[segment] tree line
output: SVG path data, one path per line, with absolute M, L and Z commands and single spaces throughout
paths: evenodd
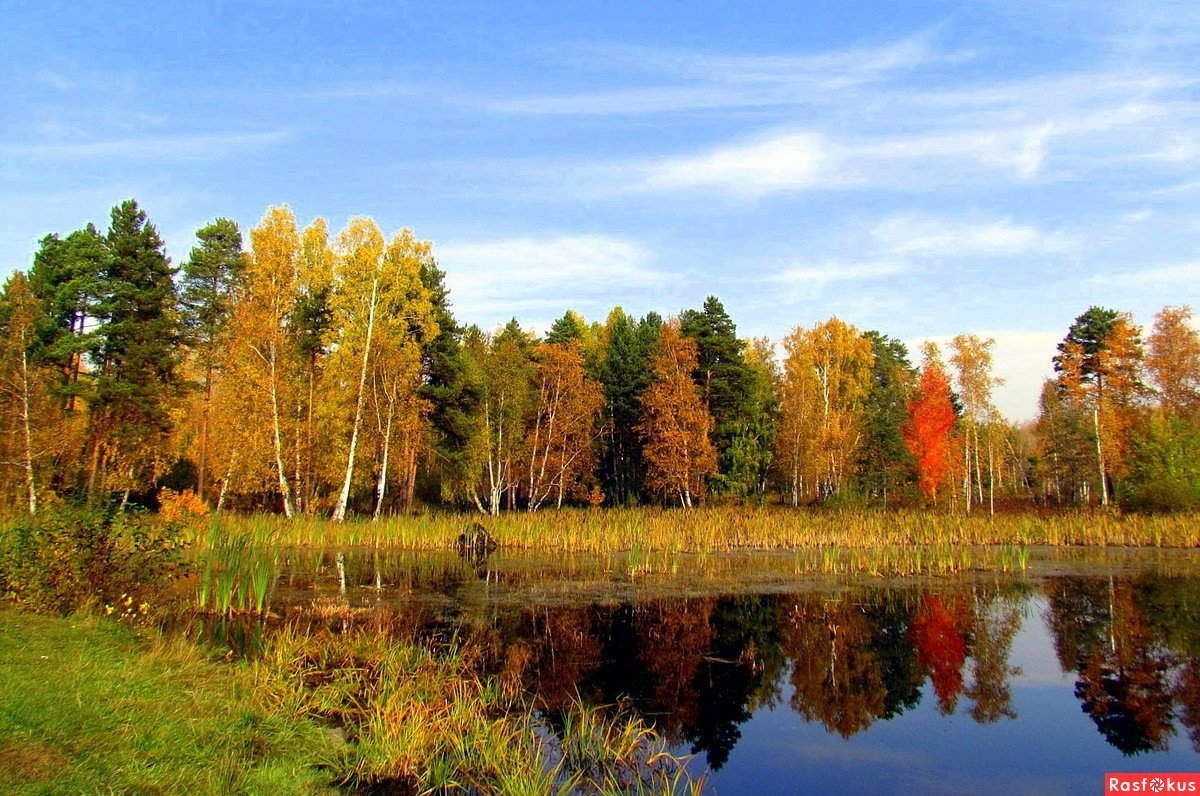
M 1147 338 L 1129 315 L 1094 306 L 1078 317 L 1060 344 L 1035 423 L 1013 425 L 993 405 L 992 340 L 959 334 L 943 353 L 928 343 L 916 368 L 900 340 L 835 319 L 791 331 L 782 341 L 782 362 L 768 339 L 743 339 L 717 297 L 671 317 L 634 317 L 617 307 L 600 323 L 568 311 L 540 338 L 514 320 L 493 332 L 458 321 L 431 245 L 405 230 L 388 238 L 370 218 L 354 218 L 336 235 L 321 218 L 301 228 L 287 206 L 270 208 L 245 241 L 236 223 L 220 217 L 200 230 L 186 262 L 172 266 L 159 233 L 134 200 L 113 207 L 107 231 L 94 226 L 43 238 L 29 270 L 11 275 L 0 299 L 0 495 L 10 508 L 31 512 L 59 500 L 153 504 L 161 489 L 190 490 L 213 508 L 267 509 L 293 515 L 374 516 L 445 504 L 487 513 L 569 505 L 696 505 L 715 500 L 851 505 L 927 505 L 974 512 L 1014 501 L 1186 508 L 1200 504 L 1200 342 L 1187 307 L 1164 307 Z

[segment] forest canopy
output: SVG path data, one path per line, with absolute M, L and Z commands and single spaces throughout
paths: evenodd
M 1188 307 L 1163 307 L 1146 333 L 1128 313 L 1091 306 L 1066 330 L 1034 422 L 1018 426 L 1003 418 L 993 403 L 992 340 L 959 334 L 944 353 L 929 344 L 916 367 L 900 340 L 835 318 L 783 332 L 781 342 L 744 338 L 717 296 L 664 318 L 652 312 L 638 319 L 617 306 L 600 322 L 569 309 L 540 336 L 514 319 L 500 329 L 483 329 L 457 317 L 432 245 L 405 229 L 388 237 L 371 218 L 357 217 L 335 234 L 321 218 L 302 228 L 287 206 L 272 207 L 248 233 L 221 217 L 200 229 L 186 262 L 172 265 L 157 229 L 135 200 L 113 207 L 108 225 L 44 236 L 29 268 L 9 276 L 0 300 L 0 495 L 9 511 L 33 512 L 60 500 L 157 504 L 160 494 L 189 494 L 208 506 L 331 516 L 377 516 L 440 505 L 491 513 L 573 505 L 696 505 L 714 501 L 933 506 L 970 512 L 1008 505 L 1116 504 L 1159 511 L 1200 507 L 1200 341 Z

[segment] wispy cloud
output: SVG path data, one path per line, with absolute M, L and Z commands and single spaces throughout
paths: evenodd
M 781 286 L 789 302 L 819 297 L 826 288 L 836 283 L 855 283 L 873 281 L 901 274 L 908 270 L 907 264 L 900 261 L 853 262 L 828 261 L 820 264 L 798 264 L 768 276 L 765 281 Z
M 999 256 L 1038 252 L 1064 252 L 1072 249 L 1072 240 L 1060 233 L 1047 233 L 1034 226 L 1015 224 L 1009 219 L 984 221 L 934 217 L 921 215 L 904 215 L 887 218 L 872 229 L 871 234 L 887 251 L 900 255 L 929 256 Z
M 781 131 L 688 154 L 627 167 L 627 173 L 639 175 L 628 186 L 630 190 L 695 188 L 716 189 L 736 195 L 760 196 L 775 193 L 851 187 L 908 190 L 979 179 L 1027 182 L 1045 176 L 1051 161 L 1057 158 L 1062 169 L 1050 178 L 1076 178 L 1118 162 L 1154 159 L 1165 161 L 1161 147 L 1150 151 L 1147 136 L 1161 108 L 1145 105 L 1110 109 L 1072 120 L 1051 120 L 1029 125 L 978 127 L 895 136 L 832 138 L 815 129 Z M 1182 145 L 1171 150 L 1175 164 L 1192 157 L 1192 148 Z M 1200 114 L 1195 129 L 1200 134 Z
M 152 158 L 206 158 L 244 149 L 279 144 L 289 139 L 290 135 L 287 131 L 225 132 L 134 137 L 99 141 L 70 141 L 35 143 L 0 143 L 0 156 L 35 159 Z
M 438 259 L 447 272 L 447 282 L 456 311 L 491 322 L 501 322 L 521 310 L 563 309 L 570 307 L 585 309 L 612 299 L 612 294 L 630 290 L 652 291 L 669 283 L 671 275 L 651 268 L 649 252 L 638 242 L 608 235 L 577 235 L 548 237 L 522 237 L 470 242 L 452 242 L 435 246 Z
M 899 40 L 873 45 L 863 45 L 810 55 L 741 55 L 624 47 L 578 47 L 573 57 L 588 57 L 590 66 L 601 64 L 608 68 L 648 70 L 656 74 L 657 84 L 596 91 L 484 99 L 478 103 L 486 110 L 502 113 L 556 115 L 632 115 L 652 113 L 797 105 L 828 100 L 839 91 L 879 82 L 933 64 L 962 61 L 971 56 L 963 52 L 942 52 L 936 45 L 935 31 L 926 31 Z
M 1195 286 L 1200 285 L 1200 262 L 1193 262 L 1158 266 L 1140 270 L 1130 270 L 1092 276 L 1088 281 L 1093 285 L 1099 287 L 1138 288 L 1144 287 L 1157 289 L 1190 286 L 1195 293 Z

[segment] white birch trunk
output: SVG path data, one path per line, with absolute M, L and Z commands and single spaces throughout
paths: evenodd
M 357 445 L 363 410 L 366 380 L 373 335 L 379 277 L 377 273 L 373 281 L 368 313 L 368 321 L 363 353 L 354 418 L 345 474 L 342 487 L 331 518 L 338 522 L 344 521 L 347 509 L 356 457 Z

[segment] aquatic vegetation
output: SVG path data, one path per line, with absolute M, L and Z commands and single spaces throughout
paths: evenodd
M 633 714 L 611 714 L 603 708 L 575 706 L 556 730 L 541 719 L 514 685 L 478 674 L 469 649 L 415 642 L 373 629 L 336 633 L 288 628 L 278 632 L 254 667 L 259 694 L 272 713 L 318 719 L 336 728 L 344 743 L 328 765 L 337 783 L 358 788 L 398 788 L 429 793 L 452 789 L 469 793 L 690 792 L 699 790 L 679 759 L 667 753 L 665 744 Z
M 1029 568 L 1031 548 L 1115 547 L 1200 548 L 1200 517 L 1193 515 L 1123 515 L 1106 513 L 1041 516 L 1021 514 L 992 516 L 854 510 L 800 511 L 784 508 L 715 507 L 695 510 L 626 509 L 549 511 L 503 515 L 487 519 L 487 531 L 505 550 L 564 556 L 601 555 L 610 559 L 609 569 L 631 578 L 711 569 L 718 555 L 759 551 L 792 551 L 793 574 L 900 576 L 951 575 L 974 570 L 1026 573 Z M 204 568 L 198 603 L 203 610 L 264 610 L 274 559 L 280 549 L 343 549 L 355 547 L 412 551 L 455 550 L 465 526 L 475 521 L 470 515 L 425 515 L 336 523 L 319 518 L 286 519 L 268 515 L 226 515 L 211 516 L 206 532 L 194 531 Z
M 279 549 L 270 543 L 269 538 L 255 532 L 254 528 L 247 529 L 232 527 L 213 521 L 209 526 L 207 535 L 200 551 L 199 579 L 196 590 L 196 606 L 200 611 L 224 614 L 252 612 L 262 615 L 268 608 L 268 594 L 278 569 Z

